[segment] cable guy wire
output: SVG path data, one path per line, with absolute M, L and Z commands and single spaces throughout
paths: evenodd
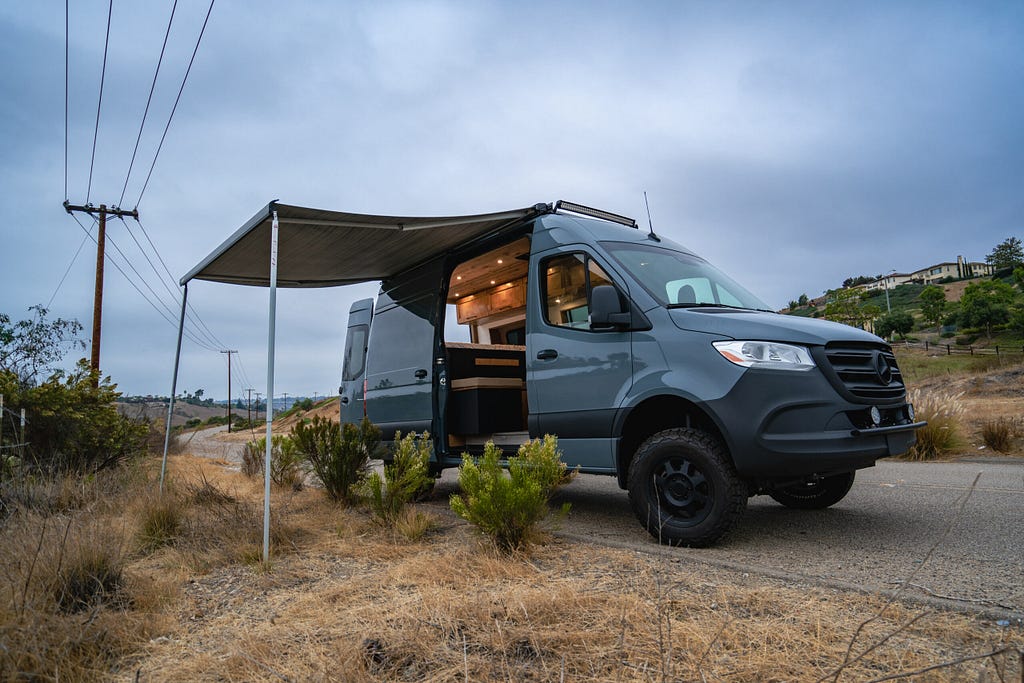
M 198 37 L 191 57 L 166 125 L 162 135 L 144 184 L 135 205 L 136 210 L 137 209 L 147 188 L 173 118 L 189 75 L 197 53 L 214 4 L 215 0 L 211 0 L 204 22 Z
M 86 204 L 88 204 L 91 191 L 91 187 L 95 157 L 101 108 L 104 86 L 106 65 L 112 14 L 112 8 L 113 0 L 110 0 L 109 4 L 105 43 L 100 85 L 95 126 L 94 131 L 94 138 L 92 148 L 89 177 L 87 189 Z
M 49 309 L 53 301 L 60 290 L 72 268 L 91 234 L 91 226 L 89 231 L 83 238 L 79 246 L 53 293 L 46 304 L 46 308 Z M 93 218 L 93 225 L 96 225 L 97 219 Z

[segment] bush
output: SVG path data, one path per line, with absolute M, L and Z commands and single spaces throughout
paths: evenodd
M 927 421 L 927 425 L 917 430 L 916 434 L 917 442 L 905 456 L 909 460 L 931 460 L 962 447 L 964 443 L 961 433 L 961 425 L 964 409 L 959 400 L 960 394 L 925 394 L 916 389 L 909 392 L 908 399 L 914 406 L 916 419 Z
M 301 453 L 293 439 L 285 435 L 273 435 L 271 445 L 271 480 L 279 486 L 288 487 L 297 489 L 301 488 L 304 475 L 302 467 L 303 458 Z M 254 476 L 264 472 L 266 448 L 266 436 L 258 440 L 248 442 L 243 450 L 242 471 L 248 476 Z
M 988 420 L 982 426 L 981 432 L 983 440 L 986 446 L 998 452 L 1005 453 L 1012 451 L 1014 441 L 1021 431 L 1015 420 L 1003 417 L 993 420 Z
M 108 378 L 100 379 L 80 360 L 74 372 L 56 371 L 39 384 L 25 384 L 14 373 L 0 368 L 0 392 L 5 398 L 5 413 L 10 417 L 25 408 L 27 419 L 24 437 L 26 445 L 19 451 L 22 466 L 32 471 L 46 473 L 74 472 L 89 473 L 112 467 L 144 452 L 148 425 L 119 414 L 114 404 L 120 395 Z M 3 437 L 5 442 L 14 443 L 13 419 L 4 423 Z
M 493 540 L 499 549 L 508 552 L 520 549 L 529 543 L 539 522 L 547 515 L 549 498 L 557 487 L 568 482 L 574 476 L 561 461 L 555 436 L 548 435 L 542 440 L 534 440 L 522 445 L 517 454 L 508 460 L 508 474 L 503 471 L 500 462 L 501 452 L 491 441 L 486 444 L 483 456 L 476 463 L 469 454 L 464 454 L 458 475 L 462 493 L 451 497 L 450 504 L 453 511 L 476 526 Z M 562 512 L 569 511 L 567 504 Z
M 331 499 L 348 503 L 353 498 L 353 488 L 364 476 L 368 462 L 379 448 L 381 431 L 365 417 L 359 426 L 347 423 L 339 428 L 338 422 L 317 415 L 308 424 L 300 423 L 293 428 L 292 435 L 298 451 L 305 459 Z
M 378 472 L 371 472 L 365 483 L 363 494 L 372 512 L 385 524 L 392 526 L 401 518 L 406 505 L 416 499 L 433 486 L 433 480 L 429 472 L 429 463 L 432 447 L 429 433 L 424 432 L 418 437 L 414 432 L 402 437 L 399 431 L 395 436 L 392 462 L 384 466 L 384 477 Z

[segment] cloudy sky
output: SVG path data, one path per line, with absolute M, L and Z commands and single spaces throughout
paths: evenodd
M 141 222 L 110 223 L 108 253 L 134 282 L 107 264 L 101 365 L 126 394 L 169 393 L 179 299 L 160 258 L 177 280 L 270 200 L 368 214 L 441 215 L 495 211 L 564 198 L 645 219 L 643 192 L 647 191 L 656 230 L 707 257 L 777 308 L 803 293 L 815 296 L 852 275 L 910 270 L 962 256 L 978 261 L 1007 236 L 1024 234 L 1024 2 L 388 2 L 288 2 L 221 0 L 216 3 L 148 185 L 144 184 L 206 14 L 208 0 L 179 0 L 134 167 L 128 171 L 173 2 L 114 2 L 100 118 L 96 121 L 108 4 L 95 0 L 70 3 L 67 181 L 65 192 L 65 4 L 50 0 L 0 4 L 0 184 L 4 189 L 0 270 L 0 310 L 19 320 L 36 303 L 90 327 L 95 246 L 60 203 L 138 205 Z M 199 320 L 183 350 L 180 389 L 226 396 L 225 356 L 217 348 L 238 349 L 232 387 L 265 391 L 267 291 L 197 282 L 189 290 Z M 376 291 L 367 286 L 280 292 L 276 393 L 319 395 L 336 391 L 348 305 Z

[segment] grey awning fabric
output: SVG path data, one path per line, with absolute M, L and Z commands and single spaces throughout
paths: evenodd
M 546 204 L 497 213 L 446 217 L 404 217 L 355 214 L 287 205 L 272 201 L 180 280 L 183 285 L 193 279 L 257 286 L 269 286 L 270 274 L 269 261 L 272 215 L 277 210 L 279 223 L 278 285 L 282 287 L 329 287 L 384 279 L 479 237 L 550 210 Z

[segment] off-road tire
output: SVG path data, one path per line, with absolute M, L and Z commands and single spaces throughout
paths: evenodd
M 744 512 L 748 495 L 748 488 L 738 475 L 724 447 L 718 440 L 697 429 L 674 428 L 654 434 L 640 445 L 630 465 L 628 477 L 629 500 L 636 516 L 649 533 L 661 543 L 677 546 L 703 547 L 711 545 L 721 538 Z
M 842 500 L 850 490 L 854 482 L 856 472 L 849 472 L 840 474 L 828 476 L 814 482 L 802 483 L 769 492 L 770 497 L 786 507 L 805 510 L 826 508 Z

